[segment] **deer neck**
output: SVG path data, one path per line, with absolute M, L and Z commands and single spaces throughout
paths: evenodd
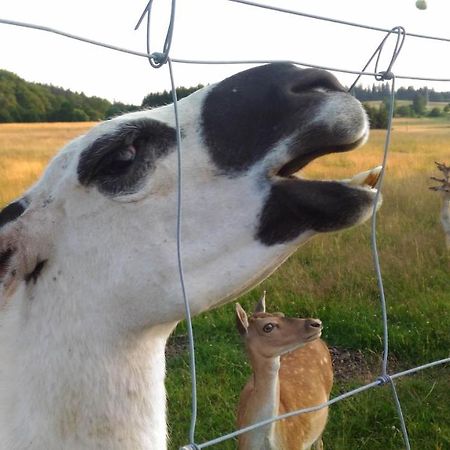
M 0 448 L 12 450 L 72 450 L 82 448 L 86 450 L 166 450 L 166 403 L 164 383 L 165 371 L 164 345 L 175 324 L 159 326 L 127 335 L 116 334 L 103 325 L 83 324 L 67 311 L 63 315 L 52 309 L 42 308 L 37 317 L 31 317 L 25 302 L 16 302 L 17 307 L 9 308 L 0 327 L 0 356 L 2 363 L 0 370 Z M 33 313 L 37 315 L 37 303 Z M 35 298 L 32 302 L 43 300 Z
M 268 419 L 278 415 L 279 407 L 279 379 L 280 357 L 267 358 L 256 357 L 252 354 L 250 358 L 253 371 L 253 393 L 249 400 L 247 407 L 248 416 L 246 421 L 248 425 Z M 274 431 L 275 431 L 275 422 L 271 424 L 261 427 L 247 434 L 248 438 L 248 444 L 242 448 L 247 448 L 253 450 L 259 449 L 269 450 L 277 448 Z

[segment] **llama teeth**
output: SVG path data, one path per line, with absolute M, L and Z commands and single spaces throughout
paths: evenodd
M 348 184 L 358 186 L 367 186 L 371 188 L 375 188 L 381 174 L 382 166 L 379 166 L 367 171 L 359 173 L 354 176 L 349 180 L 348 179 Z

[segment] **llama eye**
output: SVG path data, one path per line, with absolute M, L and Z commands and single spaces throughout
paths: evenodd
M 90 144 L 80 155 L 77 173 L 80 184 L 86 186 L 95 185 L 102 194 L 114 197 L 127 195 L 135 193 L 143 187 L 148 177 L 156 168 L 156 161 L 174 150 L 176 142 L 176 133 L 175 129 L 152 119 L 134 119 L 128 123 L 115 124 L 115 128 L 111 132 L 102 134 Z M 110 127 L 114 125 L 112 120 Z
M 136 159 L 136 149 L 133 144 L 129 146 L 118 151 L 114 153 L 109 160 L 101 169 L 100 173 L 104 175 L 114 176 L 115 175 L 119 175 L 128 169 Z
M 266 333 L 270 333 L 275 327 L 275 325 L 271 323 L 266 324 L 263 328 L 263 331 Z

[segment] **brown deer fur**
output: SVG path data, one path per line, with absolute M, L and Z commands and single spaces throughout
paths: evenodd
M 318 405 L 328 401 L 333 382 L 332 362 L 327 346 L 319 337 L 320 331 L 312 337 L 292 330 L 296 327 L 304 331 L 312 323 L 321 323 L 312 319 L 297 319 L 285 318 L 279 314 L 269 314 L 262 312 L 257 312 L 248 319 L 245 334 L 238 318 L 238 327 L 245 342 L 253 373 L 241 393 L 238 411 L 238 427 L 243 428 L 256 422 L 292 411 Z M 288 450 L 309 449 L 314 444 L 316 449 L 323 449 L 321 437 L 327 421 L 327 408 L 274 422 L 270 425 L 242 434 L 239 439 L 239 450 L 269 449 Z M 275 323 L 280 332 L 290 334 L 277 341 L 281 343 L 277 352 L 276 345 L 264 342 L 266 335 L 252 331 L 256 327 L 263 327 L 263 323 Z M 288 322 L 291 329 L 285 328 L 283 322 Z M 295 348 L 285 353 L 288 346 Z

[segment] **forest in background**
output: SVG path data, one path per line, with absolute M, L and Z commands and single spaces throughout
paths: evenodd
M 141 105 L 134 105 L 114 102 L 94 96 L 90 97 L 84 94 L 46 84 L 28 82 L 11 72 L 0 70 L 0 123 L 57 122 L 79 122 L 104 120 L 126 112 L 135 111 L 144 108 L 152 108 L 171 103 L 172 95 L 170 91 L 151 93 L 144 97 Z M 421 117 L 426 116 L 437 117 L 441 115 L 450 113 L 450 92 L 437 92 L 432 89 L 426 88 L 415 89 L 411 87 L 405 88 L 401 87 L 396 91 L 395 117 Z M 388 82 L 367 87 L 358 86 L 354 88 L 353 93 L 364 105 L 370 117 L 373 128 L 385 128 L 387 123 L 387 114 L 390 98 L 390 87 Z M 192 87 L 177 87 L 177 96 L 179 100 L 204 86 L 200 84 Z M 427 105 L 432 102 L 442 102 L 443 107 L 428 108 Z

